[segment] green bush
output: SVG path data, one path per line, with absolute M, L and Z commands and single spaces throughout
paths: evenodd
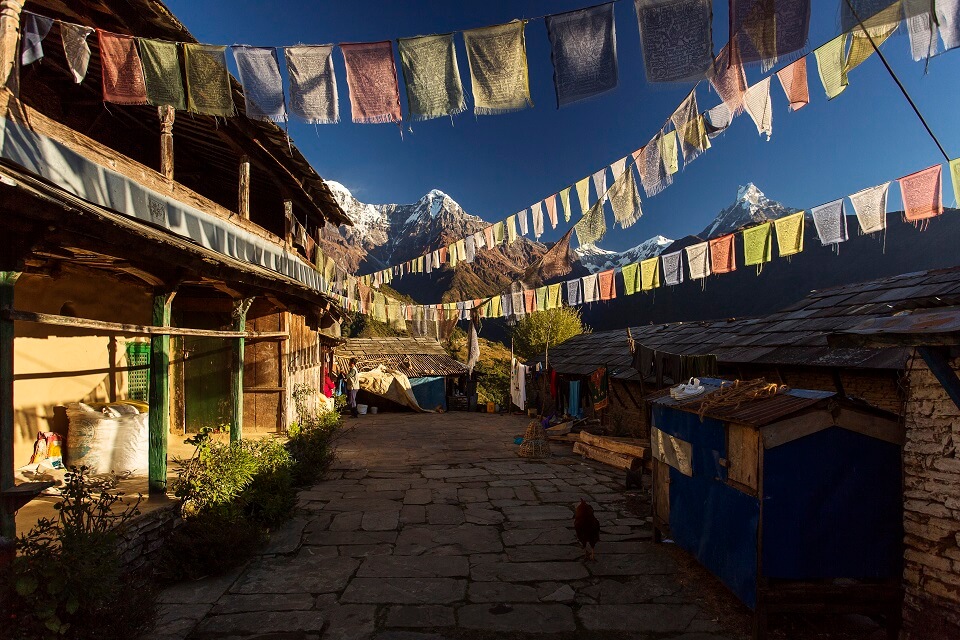
M 291 516 L 296 506 L 296 492 L 293 479 L 294 461 L 287 448 L 281 440 L 273 438 L 265 438 L 257 440 L 245 441 L 241 444 L 247 449 L 256 463 L 257 470 L 250 482 L 238 496 L 237 501 L 245 516 L 254 522 L 272 528 L 280 524 Z
M 170 536 L 164 546 L 158 569 L 159 577 L 168 581 L 195 580 L 211 575 L 221 574 L 241 564 L 253 555 L 266 539 L 267 532 L 264 526 L 246 517 L 236 505 L 228 504 L 208 509 L 185 520 Z
M 334 459 L 333 442 L 342 424 L 341 414 L 337 411 L 316 411 L 310 406 L 309 399 L 316 391 L 307 385 L 296 385 L 293 392 L 298 420 L 289 427 L 288 434 L 287 448 L 294 462 L 292 471 L 294 483 L 301 486 L 314 482 L 325 473 Z

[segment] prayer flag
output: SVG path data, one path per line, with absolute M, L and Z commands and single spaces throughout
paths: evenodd
M 178 110 L 186 110 L 186 104 L 177 43 L 150 39 L 140 39 L 138 41 L 145 83 L 146 93 L 149 104 L 159 106 L 170 106 Z
M 232 47 L 244 95 L 246 116 L 252 119 L 280 122 L 287 121 L 286 105 L 279 68 L 276 49 L 271 47 L 255 47 L 242 45 Z
M 514 315 L 519 316 L 525 315 L 526 311 L 524 293 L 521 289 L 520 291 L 516 291 L 511 294 L 511 302 Z
M 663 281 L 666 286 L 675 286 L 683 282 L 682 255 L 683 251 L 679 251 L 661 255 L 663 271 Z
M 786 257 L 799 253 L 803 251 L 805 227 L 805 213 L 802 211 L 795 214 L 790 215 L 774 220 L 779 256 Z
M 586 215 L 590 209 L 589 198 L 589 177 L 585 177 L 575 184 L 575 188 L 577 192 L 579 202 L 581 209 L 581 215 Z
M 954 192 L 955 202 L 955 206 L 960 206 L 960 159 L 954 159 L 949 161 L 949 168 Z
M 660 152 L 664 169 L 668 175 L 672 175 L 678 172 L 679 168 L 679 163 L 677 153 L 677 136 L 676 131 L 670 131 L 660 136 L 659 140 Z
M 135 41 L 133 37 L 114 34 L 97 29 L 99 43 L 102 73 L 103 97 L 105 101 L 117 104 L 138 105 L 147 104 L 147 98 L 143 72 Z
M 624 172 L 626 168 L 626 164 L 628 157 L 624 157 L 619 160 L 615 161 L 610 165 L 611 173 L 615 182 L 621 177 Z
M 338 89 L 332 61 L 332 45 L 320 46 L 294 46 L 285 48 L 286 65 L 289 78 L 290 110 L 293 114 L 311 124 L 329 124 L 339 122 Z
M 848 34 L 844 33 L 818 48 L 814 52 L 818 67 L 819 74 L 828 99 L 833 99 L 845 90 L 848 85 L 848 81 L 846 72 L 845 57 L 846 42 Z
M 189 43 L 183 43 L 183 59 L 186 72 L 187 106 L 190 112 L 205 115 L 225 117 L 233 116 L 235 112 L 229 75 L 227 66 L 224 46 Z
M 859 25 L 861 21 L 866 25 L 869 21 L 878 26 L 891 26 L 897 24 L 902 20 L 900 14 L 892 15 L 885 11 L 893 4 L 899 4 L 899 0 L 844 0 L 840 4 L 840 31 L 847 32 L 855 30 Z M 884 23 L 880 23 L 876 20 L 882 13 L 888 20 Z
M 472 234 L 465 237 L 464 240 L 464 260 L 469 263 L 473 262 L 476 257 L 476 236 Z
M 494 241 L 496 246 L 502 245 L 504 241 L 505 232 L 503 220 L 495 224 L 493 230 Z
M 401 115 L 398 83 L 391 40 L 382 42 L 344 44 L 340 45 L 346 68 L 347 84 L 350 96 L 352 122 L 368 124 L 401 122 Z
M 701 79 L 713 63 L 712 20 L 712 2 L 708 0 L 633 0 L 638 20 L 646 78 L 650 83 L 669 82 L 686 82 Z
M 563 306 L 562 295 L 562 291 L 563 283 L 556 283 L 548 286 L 547 297 L 547 309 L 555 309 Z
M 671 116 L 671 121 L 681 141 L 681 146 L 685 165 L 693 161 L 696 157 L 710 146 L 703 121 L 698 109 L 695 90 L 693 89 Z
M 550 279 L 565 276 L 572 270 L 572 264 L 575 258 L 570 249 L 569 244 L 573 229 L 569 229 L 543 256 L 540 262 L 540 274 L 543 279 Z
M 566 282 L 567 288 L 567 303 L 571 306 L 579 305 L 583 303 L 583 289 L 580 277 Z
M 528 223 L 528 219 L 527 208 L 516 214 L 519 225 L 520 234 L 526 236 L 529 232 Z
M 598 274 L 591 274 L 582 278 L 583 292 L 583 303 L 591 303 L 599 301 L 600 297 L 600 293 L 598 283 Z
M 750 266 L 761 265 L 766 262 L 769 262 L 772 258 L 772 252 L 771 223 L 768 221 L 756 226 L 748 228 L 743 230 L 744 256 L 744 266 Z
M 533 289 L 528 289 L 523 291 L 524 296 L 525 308 L 526 313 L 529 314 L 535 313 L 537 309 L 536 300 L 536 291 Z
M 647 197 L 651 197 L 659 193 L 672 183 L 672 175 L 666 170 L 661 153 L 661 143 L 662 133 L 658 133 L 640 152 L 641 157 L 637 164 L 640 171 L 641 182 Z
M 21 65 L 26 66 L 43 58 L 44 54 L 42 44 L 52 27 L 54 21 L 50 18 L 27 12 L 22 12 L 21 59 Z
M 942 196 L 941 192 L 942 166 L 938 164 L 923 170 L 898 179 L 904 206 L 904 216 L 907 221 L 914 222 L 934 217 L 943 213 Z
M 597 282 L 600 300 L 604 301 L 614 299 L 616 298 L 615 275 L 615 269 L 608 269 L 597 274 Z
M 703 242 L 698 244 L 689 246 L 685 248 L 688 268 L 691 280 L 696 280 L 705 278 L 711 274 L 709 255 L 709 242 Z
M 796 111 L 809 103 L 809 95 L 806 66 L 806 57 L 802 57 L 796 61 L 777 72 L 777 76 L 780 82 L 784 92 L 789 102 L 789 107 L 791 111 Z
M 614 89 L 618 83 L 618 70 L 614 16 L 614 2 L 603 5 L 547 16 L 545 20 L 550 43 L 558 108 Z
M 734 116 L 739 114 L 742 110 L 743 96 L 747 88 L 747 81 L 737 48 L 728 43 L 722 49 L 708 75 L 710 83 L 721 99 Z
M 874 44 L 878 48 L 899 27 L 901 12 L 901 0 L 897 0 L 893 4 L 874 16 L 863 18 L 863 28 L 858 23 L 851 31 L 851 43 L 845 59 L 845 72 L 850 72 L 869 58 L 875 51 Z
M 61 38 L 66 60 L 71 73 L 76 83 L 81 83 L 85 78 L 88 68 L 91 52 L 87 39 L 95 30 L 89 27 L 61 22 L 60 26 Z
M 543 286 L 536 289 L 536 311 L 545 311 L 548 307 L 547 308 L 548 300 L 548 286 Z
M 502 312 L 504 317 L 509 317 L 514 315 L 513 306 L 512 301 L 513 303 L 512 293 L 505 293 L 500 295 L 501 301 Z
M 766 72 L 775 65 L 779 58 L 802 50 L 807 44 L 810 22 L 810 0 L 730 0 L 730 32 L 735 40 L 742 62 L 762 61 L 762 70 Z
M 641 290 L 646 291 L 659 287 L 661 283 L 659 270 L 660 261 L 660 257 L 652 257 L 640 262 L 641 286 Z
M 462 113 L 467 108 L 459 72 L 458 62 L 452 33 L 412 38 L 403 38 L 398 40 L 398 44 L 410 115 L 413 120 L 425 120 Z
M 935 5 L 937 23 L 939 26 L 939 32 L 946 51 L 960 46 L 960 0 L 936 0 Z
M 602 206 L 603 202 L 599 200 L 590 211 L 574 226 L 580 246 L 594 244 L 604 236 L 606 232 L 606 224 Z
M 862 233 L 867 234 L 884 230 L 886 226 L 886 203 L 889 186 L 889 182 L 862 190 L 850 196 L 851 201 L 861 228 Z
M 571 216 L 570 193 L 571 187 L 568 187 L 560 191 L 559 196 L 560 194 L 561 203 L 563 208 L 564 218 L 566 222 L 570 222 Z
M 558 219 L 555 193 L 544 200 L 548 217 L 551 223 L 552 228 L 556 229 L 558 223 Z
M 524 32 L 526 21 L 515 20 L 506 24 L 464 31 L 463 36 L 467 53 L 472 83 L 475 113 L 479 115 L 492 115 L 516 111 L 533 105 L 530 95 Z
M 930 0 L 902 0 L 903 13 L 909 37 L 913 61 L 919 61 L 928 58 L 936 54 L 938 46 L 937 35 L 937 28 L 933 7 L 934 3 Z
M 744 96 L 744 105 L 745 109 L 757 127 L 760 134 L 766 135 L 768 142 L 772 134 L 772 109 L 770 97 L 770 86 L 772 78 L 768 76 L 756 84 L 748 88 Z
M 626 265 L 622 269 L 622 275 L 624 283 L 624 295 L 632 295 L 636 293 L 640 290 L 639 271 L 639 263 L 631 263 Z
M 496 244 L 494 235 L 494 231 L 493 224 L 483 229 L 485 244 L 486 249 L 492 249 Z
M 537 240 L 543 233 L 544 228 L 543 219 L 542 202 L 538 202 L 531 206 L 533 223 L 534 234 Z
M 507 235 L 507 243 L 511 244 L 517 240 L 516 216 L 514 215 L 509 217 L 505 220 Z
M 593 174 L 592 179 L 597 196 L 601 203 L 606 201 L 607 197 L 606 192 L 607 192 L 606 175 L 606 166 Z
M 732 124 L 733 114 L 727 105 L 721 102 L 719 105 L 705 112 L 705 119 L 707 135 L 710 139 L 716 137 L 722 133 Z
M 729 234 L 709 240 L 711 272 L 717 274 L 729 273 L 736 270 L 736 266 L 734 234 Z
M 844 201 L 842 198 L 811 209 L 811 214 L 813 218 L 817 232 L 823 246 L 840 243 L 848 240 L 846 217 L 844 211 Z
M 610 191 L 610 200 L 615 219 L 624 229 L 633 225 L 642 215 L 641 203 L 632 168 L 629 168 L 615 181 Z
M 488 246 L 486 242 L 486 235 L 485 230 L 475 232 L 474 236 L 476 248 L 478 250 Z

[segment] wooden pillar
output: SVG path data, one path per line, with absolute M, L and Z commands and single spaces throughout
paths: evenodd
M 23 4 L 20 0 L 1 0 L 0 5 L 0 84 L 12 92 L 14 96 L 18 96 L 19 90 L 18 58 L 20 50 L 19 43 L 19 38 L 21 15 Z
M 243 378 L 245 343 L 245 339 L 241 337 L 235 339 L 231 372 L 231 402 L 232 408 L 230 430 L 230 442 L 238 442 L 242 439 L 243 419 Z M 246 315 L 253 301 L 253 297 L 236 300 L 232 312 L 232 331 L 246 331 Z
M 108 393 L 109 402 L 113 403 L 117 401 L 118 393 L 117 356 L 118 343 L 116 336 L 110 336 L 108 340 L 108 358 L 109 362 L 108 379 L 109 386 Z
M 166 493 L 167 477 L 167 452 L 170 423 L 170 399 L 169 378 L 170 356 L 170 335 L 153 335 L 151 340 L 150 378 L 149 391 L 149 493 Z M 154 293 L 152 325 L 157 326 L 170 326 L 172 302 L 176 291 L 159 290 Z
M 239 176 L 238 212 L 242 218 L 250 220 L 250 158 L 245 155 L 241 157 Z
M 286 434 L 288 427 L 288 409 L 289 403 L 288 399 L 292 393 L 288 379 L 289 345 L 291 330 L 288 311 L 282 309 L 279 314 L 279 331 L 288 332 L 287 336 L 278 341 L 278 360 L 279 386 L 281 390 L 278 406 L 278 431 Z
M 292 248 L 293 242 L 293 204 L 291 200 L 284 200 L 285 230 L 284 240 L 288 250 Z
M 14 371 L 14 322 L 5 316 L 14 309 L 14 286 L 21 273 L 14 271 L 1 271 L 0 276 L 0 493 L 13 489 L 15 464 L 13 447 L 14 421 L 13 375 Z M 0 535 L 10 540 L 16 537 L 15 514 L 0 506 Z
M 175 117 L 175 109 L 171 106 L 167 105 L 158 107 L 158 113 L 161 125 L 161 144 L 160 173 L 171 182 L 174 178 L 174 156 L 173 129 Z

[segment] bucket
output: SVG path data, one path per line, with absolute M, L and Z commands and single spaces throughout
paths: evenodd
M 368 410 L 368 405 L 364 404 L 358 404 L 356 405 L 357 411 L 357 413 L 361 415 L 366 415 Z
M 372 415 L 376 415 L 378 412 L 378 407 L 374 406 L 370 406 L 369 409 L 369 413 Z
M 487 413 L 495 413 L 495 403 L 491 402 L 487 402 Z

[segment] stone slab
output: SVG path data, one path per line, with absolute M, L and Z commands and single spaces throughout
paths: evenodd
M 388 627 L 421 628 L 431 628 L 455 626 L 456 622 L 453 608 L 448 606 L 434 605 L 420 605 L 416 606 L 398 605 L 389 607 L 386 623 Z
M 360 560 L 342 557 L 326 557 L 319 555 L 311 555 L 302 551 L 296 555 L 287 557 L 262 558 L 252 563 L 245 573 L 231 589 L 232 593 L 251 594 L 290 593 L 328 593 L 342 590 L 360 564 Z
M 288 554 L 295 553 L 300 547 L 304 530 L 310 520 L 302 517 L 295 517 L 285 523 L 278 528 L 270 532 L 269 542 L 262 553 L 265 554 Z
M 475 603 L 492 602 L 512 603 L 535 602 L 539 601 L 537 589 L 530 586 L 510 583 L 496 582 L 471 582 L 468 589 L 468 600 Z
M 430 578 L 465 577 L 469 575 L 470 570 L 467 558 L 463 556 L 373 556 L 365 559 L 357 572 L 357 578 Z
M 584 605 L 577 611 L 577 617 L 584 628 L 591 631 L 630 631 L 636 633 L 664 633 L 685 631 L 699 609 L 694 605 L 638 604 L 629 605 Z
M 223 636 L 229 634 L 245 635 L 251 633 L 264 634 L 290 632 L 321 632 L 328 617 L 321 611 L 258 611 L 242 613 L 209 616 L 199 625 L 194 636 Z
M 584 579 L 590 574 L 581 562 L 527 562 L 523 563 L 509 562 L 495 563 L 474 565 L 471 569 L 471 579 L 477 581 L 533 582 L 540 581 L 566 581 Z
M 531 505 L 529 506 L 507 506 L 503 507 L 503 512 L 509 521 L 518 522 L 556 520 L 568 520 L 572 522 L 574 513 L 572 509 L 566 506 L 560 505 Z
M 310 593 L 286 593 L 282 594 L 226 594 L 215 604 L 211 613 L 215 615 L 219 615 L 261 611 L 281 611 L 308 610 L 314 607 L 315 599 Z
M 375 630 L 376 607 L 372 605 L 365 605 L 348 604 L 337 606 L 326 611 L 330 620 L 329 625 L 323 635 L 324 640 L 366 640 L 372 636 Z
M 383 544 L 393 544 L 397 539 L 398 534 L 394 531 L 386 532 L 348 532 L 326 531 L 309 532 L 305 537 L 304 541 L 305 549 L 301 549 L 301 553 L 315 546 L 360 545 Z
M 399 509 L 397 510 L 373 511 L 364 512 L 362 519 L 361 528 L 365 531 L 392 531 L 398 529 L 399 519 Z
M 159 604 L 197 604 L 202 603 L 213 604 L 224 594 L 243 572 L 244 567 L 240 566 L 222 576 L 216 576 L 194 581 L 186 581 L 176 584 L 161 591 L 156 599 Z
M 339 600 L 343 603 L 408 604 L 448 604 L 465 599 L 467 581 L 462 579 L 446 578 L 353 578 Z
M 406 491 L 403 501 L 404 505 L 428 505 L 432 500 L 432 490 L 428 488 L 413 488 Z
M 531 633 L 566 633 L 576 631 L 576 626 L 571 609 L 563 604 L 518 604 L 510 606 L 510 611 L 503 611 L 503 606 L 492 606 L 488 604 L 468 604 L 458 610 L 459 627 L 489 631 Z
M 426 515 L 428 523 L 438 525 L 457 525 L 463 523 L 465 518 L 463 510 L 460 506 L 452 504 L 432 504 L 426 506 Z

